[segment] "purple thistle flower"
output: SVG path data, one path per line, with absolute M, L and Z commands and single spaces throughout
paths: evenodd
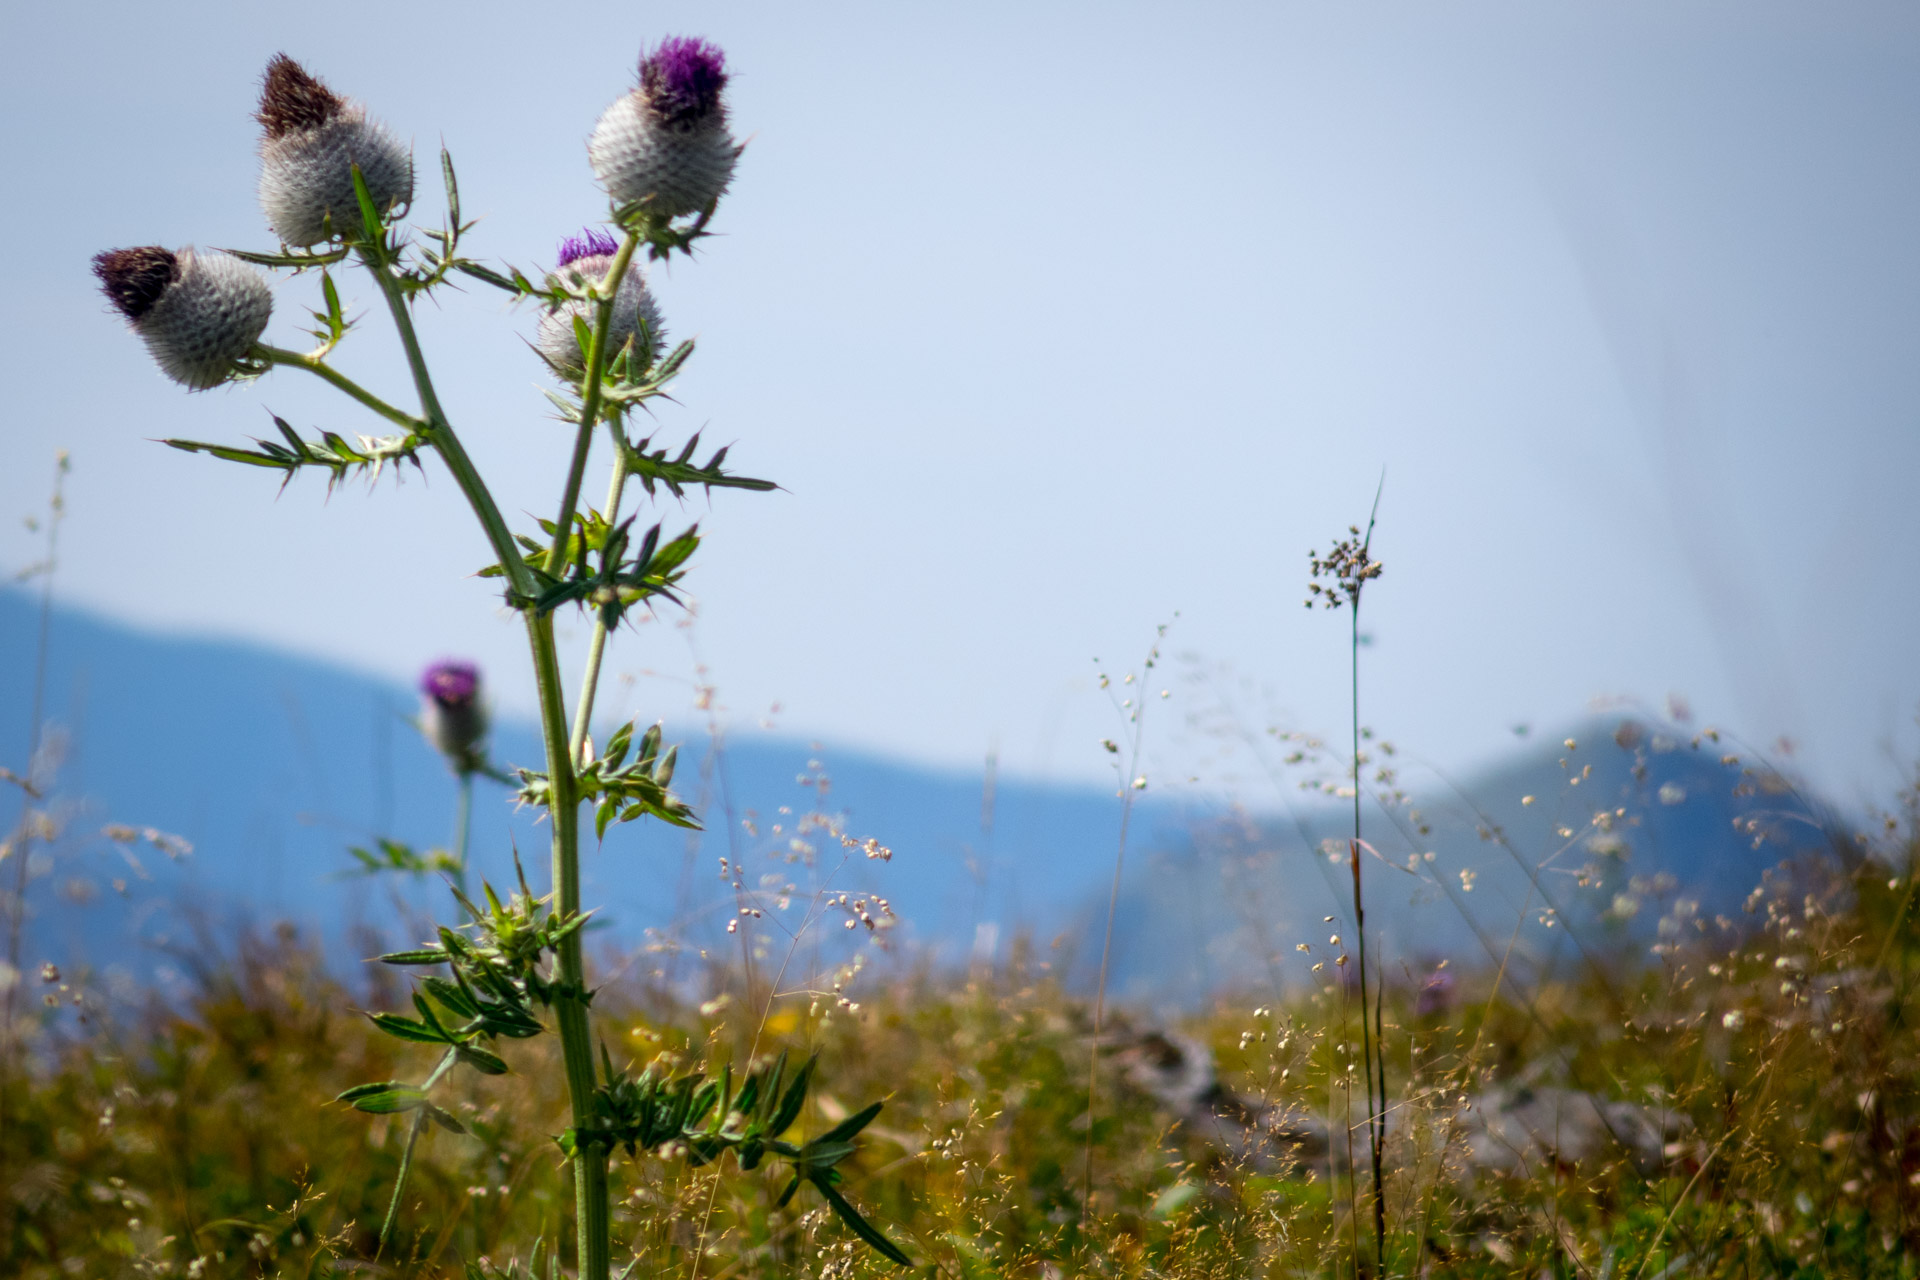
M 208 389 L 231 379 L 237 364 L 258 341 L 271 315 L 271 291 L 262 273 L 228 254 L 184 248 L 171 252 L 157 245 L 108 251 L 94 256 L 93 270 L 110 302 L 129 322 L 167 376 L 194 390 Z
M 632 261 L 615 295 L 609 330 L 609 358 L 632 343 L 634 361 L 650 364 L 662 350 L 664 329 L 657 305 L 647 285 L 644 267 Z M 592 327 L 596 310 L 587 302 L 571 298 L 562 305 L 541 314 L 534 347 L 561 376 L 578 377 L 586 362 L 573 324 L 577 317 Z M 562 241 L 556 275 L 591 286 L 599 286 L 610 270 L 620 245 L 611 235 L 588 227 L 579 235 Z
M 421 677 L 420 691 L 444 709 L 470 705 L 478 694 L 479 674 L 477 667 L 468 661 L 444 660 L 428 667 Z
M 565 267 L 583 258 L 599 256 L 610 257 L 617 253 L 620 243 L 609 233 L 592 228 L 585 228 L 580 235 L 563 240 L 558 250 L 558 266 Z
M 693 123 L 722 108 L 721 96 L 728 79 L 723 51 L 711 42 L 696 37 L 671 37 L 664 40 L 654 52 L 644 57 L 640 65 L 641 93 L 651 108 L 666 122 L 678 124 Z
M 487 732 L 487 716 L 480 700 L 480 676 L 477 666 L 467 661 L 443 660 L 428 667 L 422 675 L 419 688 L 423 696 L 422 730 L 431 744 L 444 755 L 458 772 L 468 773 L 480 766 L 480 756 L 476 748 Z
M 641 60 L 639 88 L 619 99 L 603 113 L 589 142 L 589 156 L 595 173 L 618 207 L 644 201 L 655 216 L 668 219 L 709 211 L 726 190 L 741 148 L 728 133 L 724 91 L 728 78 L 721 49 L 703 39 L 681 37 L 668 39 Z

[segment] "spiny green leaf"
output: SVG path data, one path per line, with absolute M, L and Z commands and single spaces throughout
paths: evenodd
M 337 1101 L 347 1102 L 358 1110 L 372 1114 L 389 1114 L 415 1110 L 425 1103 L 425 1094 L 415 1086 L 399 1082 L 383 1083 L 357 1086 L 338 1095 Z
M 449 958 L 448 953 L 436 948 L 425 948 L 417 950 L 389 953 L 376 958 L 383 963 L 400 966 L 446 963 Z
M 876 1101 L 812 1140 L 808 1145 L 812 1146 L 825 1143 L 852 1139 L 872 1121 L 883 1108 L 884 1103 Z
M 420 1043 L 447 1044 L 450 1040 L 442 1033 L 437 1033 L 422 1023 L 402 1015 L 380 1013 L 368 1015 L 375 1025 L 388 1034 L 399 1039 Z

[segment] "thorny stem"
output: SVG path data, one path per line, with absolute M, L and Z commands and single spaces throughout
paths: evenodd
M 641 239 L 638 233 L 629 231 L 595 292 L 597 302 L 589 349 L 585 354 L 585 373 L 575 446 L 545 568 L 548 574 L 559 574 L 566 561 L 566 549 L 594 432 L 601 410 L 607 340 L 614 302 Z
M 518 595 L 531 596 L 536 588 L 498 508 L 447 419 L 437 397 L 405 299 L 398 284 L 377 250 L 361 247 L 362 260 L 379 283 L 403 345 L 421 403 L 429 439 L 449 469 L 480 522 L 512 588 Z M 346 379 L 332 369 L 314 371 L 360 400 Z
M 605 616 L 596 616 L 589 642 L 589 651 L 578 698 L 570 743 L 571 757 L 584 765 L 583 751 L 589 731 L 608 631 Z M 608 424 L 614 439 L 615 457 L 604 514 L 610 524 L 617 523 L 619 509 L 628 475 L 628 449 L 618 418 L 611 417 Z
M 455 886 L 464 894 L 467 889 L 467 875 L 473 789 L 473 771 L 463 767 L 458 774 L 458 793 L 453 851 L 455 862 L 454 876 Z
M 407 1136 L 388 1211 L 379 1236 L 378 1251 L 383 1251 L 390 1242 L 397 1220 L 404 1189 L 409 1177 L 417 1142 L 427 1122 L 427 1112 L 423 1106 L 414 1112 Z M 429 1092 L 455 1063 L 458 1054 L 450 1048 L 420 1088 L 422 1094 Z
M 579 911 L 578 834 L 578 793 L 568 745 L 563 693 L 551 618 L 523 605 L 522 611 L 533 659 L 550 784 L 552 829 L 552 876 L 556 911 L 566 917 Z M 429 439 L 447 464 L 480 521 L 517 597 L 532 596 L 535 584 L 491 496 L 446 419 L 433 386 L 404 297 L 379 248 L 363 244 L 359 255 L 381 285 L 403 345 L 429 428 Z M 561 1041 L 574 1127 L 590 1125 L 595 1082 L 581 944 L 577 933 L 568 936 L 558 948 L 555 1019 Z M 607 1151 L 596 1143 L 581 1143 L 574 1156 L 579 1275 L 584 1280 L 608 1280 L 610 1266 Z M 556 535 L 556 551 L 563 545 L 570 509 Z
M 274 365 L 305 370 L 318 376 L 359 403 L 393 423 L 410 431 L 431 432 L 431 424 L 390 404 L 329 365 L 324 359 L 258 343 L 252 353 Z

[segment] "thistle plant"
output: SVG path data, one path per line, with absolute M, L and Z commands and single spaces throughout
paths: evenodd
M 488 883 L 474 897 L 452 886 L 464 919 L 424 946 L 379 957 L 387 964 L 422 970 L 411 1013 L 371 1015 L 385 1033 L 439 1050 L 439 1059 L 420 1080 L 367 1082 L 339 1096 L 361 1112 L 408 1116 L 405 1153 L 381 1241 L 393 1238 L 414 1146 L 430 1125 L 458 1132 L 463 1124 L 432 1097 L 453 1070 L 507 1074 L 501 1043 L 555 1033 L 560 1041 L 572 1118 L 557 1142 L 574 1175 L 578 1275 L 603 1280 L 611 1271 L 609 1160 L 614 1152 L 662 1151 L 704 1165 L 732 1150 L 741 1169 L 784 1160 L 793 1175 L 780 1204 L 811 1185 L 856 1235 L 896 1263 L 909 1260 L 836 1188 L 859 1133 L 879 1112 L 878 1102 L 802 1143 L 785 1137 L 803 1115 L 815 1064 L 748 1069 L 736 1090 L 732 1070 L 672 1072 L 655 1065 L 634 1076 L 595 1046 L 581 932 L 591 913 L 580 900 L 581 809 L 592 806 L 596 830 L 645 818 L 694 829 L 700 820 L 672 790 L 676 753 L 655 727 L 620 726 L 596 749 L 590 730 L 606 643 L 630 611 L 671 602 L 699 541 L 697 526 L 670 535 L 623 512 L 630 480 L 681 497 L 689 487 L 769 490 L 773 484 L 724 470 L 726 448 L 699 462 L 697 434 L 679 446 L 629 436 L 629 420 L 663 392 L 694 351 L 690 340 L 666 350 L 661 315 L 646 285 L 645 263 L 693 253 L 742 153 L 728 132 L 723 53 L 705 40 L 669 39 L 641 59 L 638 87 L 614 102 L 593 130 L 588 159 L 612 201 L 607 223 L 564 240 L 555 271 L 539 275 L 470 259 L 453 161 L 441 151 L 445 221 L 415 234 L 404 224 L 414 199 L 414 160 L 395 135 L 284 54 L 269 62 L 256 118 L 262 124 L 260 205 L 281 246 L 274 252 L 120 249 L 94 259 L 103 289 L 170 378 L 195 391 L 288 368 L 321 378 L 393 429 L 389 434 L 299 433 L 276 416 L 277 439 L 241 446 L 168 439 L 167 445 L 293 476 L 316 469 L 329 481 L 438 459 L 466 499 L 492 554 L 481 575 L 496 580 L 524 629 L 539 702 L 545 761 L 514 770 L 519 802 L 545 810 L 552 836 L 549 891 L 536 895 L 522 871 L 505 899 Z M 546 396 L 574 429 L 567 476 L 553 517 L 534 532 L 511 529 L 445 412 L 415 330 L 415 305 L 458 279 L 489 285 L 539 308 L 535 348 L 557 385 Z M 344 314 L 333 272 L 357 264 L 377 285 L 411 372 L 417 407 L 406 408 L 338 371 L 328 357 L 356 325 Z M 464 781 L 489 768 L 479 748 L 486 727 L 475 670 L 445 663 L 426 673 L 423 728 Z M 313 349 L 297 352 L 262 342 L 273 300 L 262 268 L 318 278 Z M 587 658 L 569 715 L 555 638 L 555 613 L 571 607 L 592 619 Z M 582 508 L 581 489 L 595 438 L 610 442 L 614 459 L 602 508 Z

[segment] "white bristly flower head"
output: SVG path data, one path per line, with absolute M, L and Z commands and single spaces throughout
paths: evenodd
M 645 273 L 637 261 L 631 263 L 615 297 L 608 335 L 607 354 L 610 362 L 631 340 L 636 361 L 649 364 L 661 353 L 663 329 L 659 309 L 646 283 Z M 591 328 L 595 318 L 592 304 L 570 299 L 564 305 L 541 314 L 536 341 L 537 350 L 559 371 L 578 374 L 586 362 L 573 324 L 577 316 Z M 603 281 L 619 248 L 617 242 L 606 233 L 588 229 L 560 245 L 556 275 L 571 282 L 577 276 L 580 284 L 595 286 Z
M 728 79 L 721 50 L 706 40 L 670 37 L 640 62 L 640 86 L 614 103 L 600 118 L 589 142 L 589 156 L 596 175 L 617 207 L 643 200 L 655 216 L 666 219 L 708 211 L 725 192 L 741 149 L 729 135 L 723 92 Z
M 358 164 L 374 204 L 383 213 L 412 201 L 414 177 L 410 151 L 385 127 L 368 119 L 363 106 L 337 96 L 285 54 L 278 54 L 267 65 L 257 119 L 264 129 L 259 195 L 271 228 L 285 244 L 306 248 L 334 237 L 360 234 L 361 216 L 351 177 L 352 166 Z
M 269 284 L 261 272 L 227 253 L 146 246 L 102 252 L 93 258 L 93 269 L 106 296 L 139 334 L 166 375 L 193 390 L 204 390 L 224 383 L 236 373 L 235 364 L 257 343 L 271 315 L 272 299 Z

